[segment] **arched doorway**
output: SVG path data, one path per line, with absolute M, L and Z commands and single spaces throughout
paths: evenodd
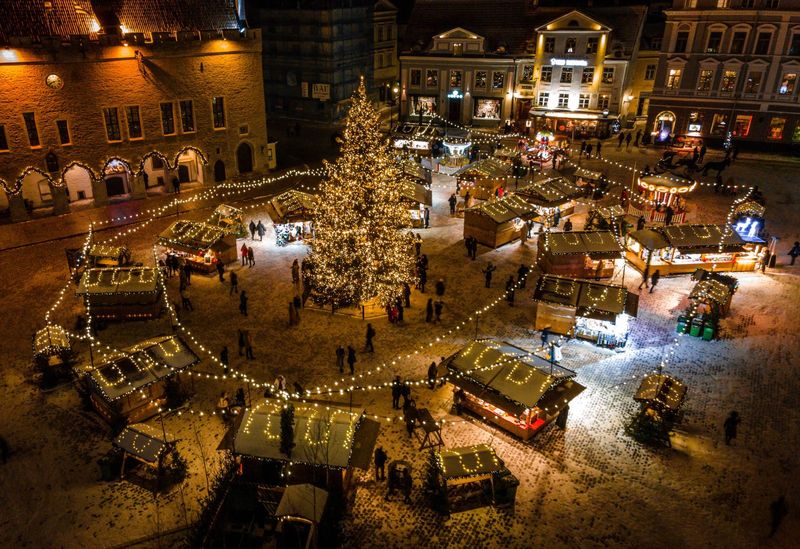
M 103 176 L 105 183 L 108 197 L 114 197 L 124 195 L 130 193 L 129 180 L 130 171 L 127 165 L 122 161 L 114 159 L 109 161 L 106 165 L 103 172 Z
M 93 177 L 87 168 L 76 164 L 67 167 L 62 174 L 62 180 L 66 184 L 69 202 L 93 199 L 92 181 Z
M 236 152 L 238 172 L 242 174 L 252 173 L 253 169 L 253 152 L 251 147 L 248 143 L 242 142 L 237 148 Z
M 159 153 L 154 151 L 144 156 L 144 179 L 146 188 L 152 188 L 164 185 L 167 180 L 168 163 L 164 157 Z
M 665 141 L 675 127 L 676 116 L 670 111 L 661 111 L 655 118 L 654 122 L 653 133 L 657 141 Z
M 183 183 L 197 182 L 204 183 L 202 163 L 197 153 L 191 149 L 187 149 L 177 156 L 177 175 L 180 182 Z
M 42 207 L 50 204 L 52 200 L 50 181 L 44 173 L 38 170 L 27 170 L 22 180 L 22 197 L 28 209 L 33 209 Z
M 214 165 L 214 178 L 215 182 L 221 182 L 225 181 L 226 177 L 225 165 L 222 160 L 217 160 Z

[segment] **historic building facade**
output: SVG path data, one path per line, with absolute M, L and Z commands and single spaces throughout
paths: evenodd
M 275 167 L 274 144 L 268 144 L 262 85 L 260 31 L 246 29 L 234 6 L 222 0 L 200 0 L 189 13 L 175 9 L 169 17 L 160 15 L 171 9 L 172 0 L 137 0 L 120 4 L 118 9 L 103 7 L 103 3 L 78 0 L 73 3 L 14 2 L 0 22 L 0 177 L 4 193 L 0 191 L 0 207 L 8 210 L 14 220 L 25 219 L 33 208 L 52 207 L 57 214 L 68 210 L 70 203 L 89 201 L 102 205 L 112 199 L 144 197 L 150 187 L 172 186 L 173 180 L 211 184 Z
M 654 92 L 650 100 L 648 127 L 657 141 L 670 135 L 696 137 L 718 142 L 730 138 L 750 147 L 788 148 L 800 145 L 800 105 L 798 101 L 798 78 L 800 74 L 800 0 L 675 0 L 672 9 L 666 11 L 666 26 Z
M 389 0 L 378 0 L 375 4 L 373 10 L 373 70 L 374 88 L 379 102 L 393 104 L 398 97 L 399 89 L 397 88 L 399 75 L 399 65 L 397 47 L 398 36 L 397 19 L 398 10 Z

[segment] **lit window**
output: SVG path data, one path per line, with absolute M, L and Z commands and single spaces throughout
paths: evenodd
M 26 112 L 28 113 L 23 113 L 23 117 L 30 146 L 33 147 L 39 147 L 40 143 L 38 131 L 35 118 L 35 113 L 31 112 Z
M 747 77 L 744 88 L 744 93 L 751 94 L 756 94 L 760 92 L 761 85 L 763 74 L 762 72 L 750 72 Z
M 549 103 L 549 92 L 540 92 L 538 98 L 538 106 L 543 107 L 547 107 Z
M 544 82 L 548 83 L 552 81 L 552 66 L 543 66 L 541 70 L 541 82 Z
M 752 120 L 752 115 L 737 115 L 736 119 L 734 124 L 733 135 L 743 137 L 745 137 L 749 135 L 750 128 Z
M 735 90 L 738 73 L 734 70 L 724 70 L 722 76 L 720 88 L 720 91 L 724 93 L 731 93 Z
M 462 81 L 462 71 L 456 70 L 450 70 L 450 88 L 460 88 Z
M 576 49 L 576 39 L 574 38 L 567 38 L 565 45 L 565 50 L 563 51 L 567 54 L 574 53 Z
M 487 85 L 488 75 L 488 71 L 476 71 L 475 76 L 475 89 L 486 89 Z
M 560 83 L 571 83 L 572 81 L 573 69 L 570 67 L 563 67 L 561 70 Z
M 57 120 L 56 122 L 60 145 L 71 145 L 71 138 L 69 130 L 68 123 L 66 120 Z
M 593 54 L 597 53 L 599 40 L 597 37 L 591 37 L 587 39 L 587 43 L 586 54 Z
M 768 131 L 767 138 L 771 140 L 779 140 L 783 139 L 784 128 L 786 123 L 786 119 L 781 117 L 773 117 L 770 122 Z
M 410 85 L 413 87 L 420 87 L 421 85 L 422 72 L 421 69 L 411 69 L 410 74 Z
M 224 97 L 212 97 L 212 110 L 213 124 L 215 129 L 222 129 L 226 127 L 225 111 L 224 106 Z
M 502 90 L 504 85 L 504 78 L 505 74 L 500 71 L 496 71 L 493 73 L 492 88 L 494 90 Z
M 588 109 L 589 107 L 590 99 L 590 95 L 588 94 L 580 94 L 579 96 L 578 107 L 582 109 Z
M 560 108 L 567 108 L 568 106 L 569 98 L 569 94 L 567 93 L 559 93 L 557 107 Z
M 594 74 L 594 67 L 588 67 L 583 69 L 582 73 L 581 82 L 583 84 L 590 84 L 593 82 Z
M 614 75 L 615 69 L 612 67 L 607 67 L 603 69 L 602 76 L 602 84 L 612 84 L 614 80 Z
M 795 89 L 796 82 L 797 78 L 797 73 L 784 73 L 782 77 L 780 87 L 779 85 L 778 93 L 782 95 L 792 95 Z
M 700 70 L 698 79 L 697 88 L 698 91 L 710 91 L 713 79 L 713 75 L 714 71 L 709 69 Z
M 682 69 L 672 68 L 668 70 L 666 85 L 666 89 L 679 89 L 682 71 Z
M 728 8 L 730 4 L 730 0 L 717 0 L 717 8 Z
M 174 115 L 174 107 L 172 102 L 160 104 L 162 127 L 162 132 L 164 136 L 173 135 L 176 133 Z
M 107 139 L 110 142 L 117 142 L 121 141 L 121 131 L 119 123 L 119 115 L 117 107 L 111 107 L 109 108 L 104 108 L 103 110 Z
M 131 140 L 142 139 L 143 135 L 141 121 L 140 110 L 138 106 L 129 106 L 125 108 L 126 117 L 128 128 L 128 136 Z
M 195 130 L 193 108 L 193 104 L 192 100 L 184 100 L 179 102 L 180 109 L 181 123 L 182 131 L 185 133 L 194 132 Z
M 533 81 L 533 65 L 523 65 L 522 69 L 522 73 L 520 82 L 528 83 Z
M 645 72 L 644 79 L 649 81 L 654 80 L 656 71 L 656 65 L 652 64 L 650 64 L 646 66 Z
M 600 95 L 598 98 L 598 109 L 605 111 L 609 109 L 610 99 L 608 95 Z
M 426 87 L 433 88 L 438 88 L 438 70 L 434 69 L 426 69 Z

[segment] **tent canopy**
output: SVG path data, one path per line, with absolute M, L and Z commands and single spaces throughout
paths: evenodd
M 277 508 L 275 515 L 277 517 L 298 517 L 306 519 L 318 524 L 320 523 L 328 500 L 328 492 L 321 488 L 308 484 L 297 484 L 286 487 Z
M 137 423 L 126 426 L 113 442 L 114 446 L 120 448 L 129 454 L 143 461 L 150 463 L 156 463 L 159 459 L 169 448 L 174 442 L 174 437 L 168 434 L 165 435 L 164 431 L 146 424 Z
M 661 406 L 671 411 L 677 411 L 682 404 L 686 394 L 687 388 L 680 380 L 665 374 L 650 374 L 643 379 L 634 397 L 635 401 L 653 403 Z
M 586 254 L 595 259 L 619 257 L 622 252 L 622 248 L 613 233 L 609 231 L 576 231 L 574 232 L 561 232 L 557 233 L 549 232 L 544 233 L 545 248 L 553 255 L 568 254 Z
M 71 349 L 69 338 L 64 328 L 59 325 L 50 324 L 35 333 L 34 339 L 34 352 L 38 355 L 51 355 L 66 351 Z
M 346 409 L 337 407 L 321 407 L 294 403 L 294 445 L 291 458 L 293 462 L 342 468 L 350 467 L 350 460 L 363 414 L 363 410 L 350 412 Z M 286 461 L 290 459 L 280 451 L 281 415 L 285 402 L 268 398 L 265 401 L 246 411 L 235 437 L 234 447 L 237 454 L 259 458 Z
M 505 196 L 501 199 L 495 199 L 482 202 L 466 210 L 490 217 L 495 223 L 499 224 L 507 222 L 517 218 L 523 218 L 531 215 L 535 213 L 535 208 L 517 195 L 514 194 Z
M 505 342 L 489 340 L 475 340 L 445 361 L 446 367 L 452 373 L 451 382 L 484 400 L 489 401 L 510 412 L 520 415 L 527 409 L 536 407 L 544 395 L 554 386 L 566 381 L 575 376 L 574 371 L 552 364 L 552 374 L 549 373 L 551 366 L 547 361 L 530 352 Z
M 501 178 L 510 176 L 513 166 L 509 163 L 493 157 L 488 157 L 466 165 L 452 173 L 452 176 L 460 178 Z
M 151 267 L 112 267 L 110 268 L 95 268 L 87 269 L 82 276 L 76 294 L 80 296 L 88 296 L 105 294 L 138 293 L 145 293 L 150 294 L 158 292 L 158 270 Z
M 577 315 L 587 317 L 613 321 L 617 315 L 624 313 L 635 317 L 638 312 L 638 295 L 628 291 L 625 287 L 584 280 L 548 275 L 541 275 L 537 281 L 533 296 L 533 300 L 575 307 Z
M 523 197 L 529 202 L 540 207 L 552 207 L 557 206 L 575 198 L 582 196 L 584 192 L 581 188 L 562 176 L 540 176 L 531 181 L 521 186 L 517 189 L 517 193 Z
M 159 235 L 158 243 L 166 247 L 176 249 L 193 253 L 204 252 L 225 236 L 225 232 L 219 227 L 197 221 L 181 220 L 174 223 Z
M 440 470 L 445 480 L 449 479 L 488 475 L 502 470 L 504 465 L 491 446 L 484 444 L 442 450 L 437 456 Z
M 127 349 L 118 356 L 90 371 L 89 375 L 92 382 L 109 401 L 113 401 L 137 390 L 167 378 L 198 363 L 200 359 L 188 345 L 178 336 L 170 335 L 145 340 Z

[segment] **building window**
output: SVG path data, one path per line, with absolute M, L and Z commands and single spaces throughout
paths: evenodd
M 719 53 L 720 49 L 720 45 L 722 40 L 722 32 L 717 31 L 709 32 L 709 36 L 706 49 L 706 53 Z
M 590 84 L 593 82 L 594 74 L 594 67 L 588 67 L 583 69 L 581 79 L 581 84 Z
M 215 129 L 222 129 L 226 127 L 225 113 L 224 106 L 224 97 L 212 97 L 212 111 L 213 125 Z
M 610 99 L 608 95 L 600 95 L 598 98 L 598 109 L 605 111 L 609 110 Z
M 647 110 L 649 103 L 649 96 L 640 96 L 638 101 L 636 115 L 638 117 L 644 116 Z
M 587 43 L 586 54 L 596 54 L 598 50 L 598 46 L 599 40 L 597 37 L 591 37 L 587 39 Z
M 449 82 L 450 88 L 460 88 L 462 81 L 462 72 L 458 70 L 450 70 L 450 80 Z
M 794 33 L 791 38 L 790 44 L 788 52 L 788 55 L 796 56 L 800 56 L 800 33 Z
M 562 67 L 561 71 L 560 80 L 561 83 L 571 83 L 572 81 L 573 69 L 570 67 Z
M 733 131 L 733 136 L 742 137 L 747 137 L 749 134 L 753 117 L 752 115 L 737 115 L 734 122 Z
M 650 47 L 651 51 L 652 50 L 658 51 L 661 50 L 663 37 L 659 36 L 655 37 L 652 37 L 650 41 L 651 42 Z
M 720 88 L 720 91 L 724 93 L 731 93 L 735 91 L 736 84 L 738 73 L 734 70 L 724 70 L 722 76 Z
M 555 49 L 555 38 L 553 37 L 547 37 L 544 41 L 544 52 L 547 53 L 554 53 Z
M 714 71 L 710 69 L 703 69 L 699 71 L 699 75 L 697 85 L 697 91 L 710 91 L 713 79 Z
M 143 137 L 140 113 L 140 110 L 138 106 L 129 106 L 125 108 L 126 117 L 128 128 L 128 136 L 130 140 L 142 139 Z
M 121 141 L 121 129 L 119 123 L 119 115 L 117 107 L 111 107 L 109 108 L 104 108 L 103 110 L 107 139 L 110 142 L 117 142 Z
M 666 88 L 669 89 L 674 90 L 679 88 L 681 79 L 682 69 L 674 68 L 670 68 L 668 72 L 666 83 Z
M 549 103 L 549 92 L 540 92 L 538 98 L 538 106 L 541 107 L 547 107 Z
M 552 81 L 552 66 L 543 66 L 541 70 L 541 82 L 543 82 L 548 83 Z
M 612 84 L 614 80 L 614 75 L 615 69 L 612 67 L 607 67 L 603 69 L 602 76 L 602 84 Z
M 565 43 L 565 47 L 564 52 L 566 54 L 575 53 L 576 47 L 576 39 L 574 38 L 567 38 Z
M 175 134 L 174 108 L 173 103 L 160 103 L 162 127 L 162 133 L 166 136 Z
M 767 9 L 777 9 L 779 5 L 779 0 L 764 0 L 764 8 Z
M 193 109 L 193 104 L 192 100 L 184 100 L 179 102 L 181 120 L 182 132 L 187 133 L 195 131 L 195 127 Z
M 431 88 L 438 88 L 438 69 L 426 69 L 426 87 Z
M 9 151 L 9 147 L 5 129 L 5 125 L 0 125 L 0 151 Z
M 761 72 L 750 72 L 747 77 L 744 88 L 744 93 L 749 94 L 756 94 L 760 92 L 761 85 L 763 73 Z
M 30 146 L 35 148 L 40 146 L 39 136 L 35 118 L 35 113 L 31 112 L 26 112 L 28 113 L 23 113 L 23 117 Z
M 494 99 L 478 98 L 475 103 L 473 119 L 494 120 L 499 120 L 501 112 L 501 99 Z
M 740 3 L 740 7 L 744 9 L 750 9 L 754 8 L 755 0 L 741 0 Z
M 797 78 L 797 73 L 784 73 L 781 79 L 780 85 L 778 89 L 778 93 L 782 95 L 792 95 L 795 89 L 796 82 Z
M 734 32 L 731 40 L 730 53 L 733 54 L 739 54 L 743 53 L 747 36 L 747 32 Z
M 580 94 L 579 96 L 578 107 L 581 109 L 588 109 L 589 107 L 590 99 L 590 95 L 588 94 Z
M 755 48 L 755 54 L 760 55 L 764 55 L 769 53 L 772 34 L 771 32 L 758 32 Z
M 656 71 L 656 65 L 652 64 L 648 64 L 646 67 L 644 76 L 644 80 L 650 81 L 654 80 Z
M 686 52 L 688 44 L 689 35 L 689 31 L 681 31 L 677 33 L 674 51 L 677 53 L 682 53 Z
M 568 108 L 569 97 L 569 93 L 559 93 L 557 107 L 560 108 Z
M 730 0 L 717 0 L 717 8 L 728 8 L 730 4 Z
M 421 69 L 410 69 L 410 83 L 411 87 L 420 87 L 421 85 L 422 72 Z
M 475 71 L 475 89 L 486 89 L 487 85 L 488 75 L 487 71 Z
M 783 139 L 784 128 L 786 123 L 786 119 L 781 117 L 775 117 L 771 118 L 767 136 L 767 139 L 774 140 L 779 140 Z
M 723 136 L 726 134 L 728 125 L 727 114 L 723 113 L 715 113 L 712 118 L 711 131 L 710 130 L 711 135 L 719 136 Z
M 533 78 L 533 65 L 523 65 L 522 69 L 521 82 L 528 83 L 532 82 Z
M 504 72 L 498 71 L 493 72 L 493 79 L 492 90 L 502 90 L 504 85 L 504 79 L 505 75 Z

